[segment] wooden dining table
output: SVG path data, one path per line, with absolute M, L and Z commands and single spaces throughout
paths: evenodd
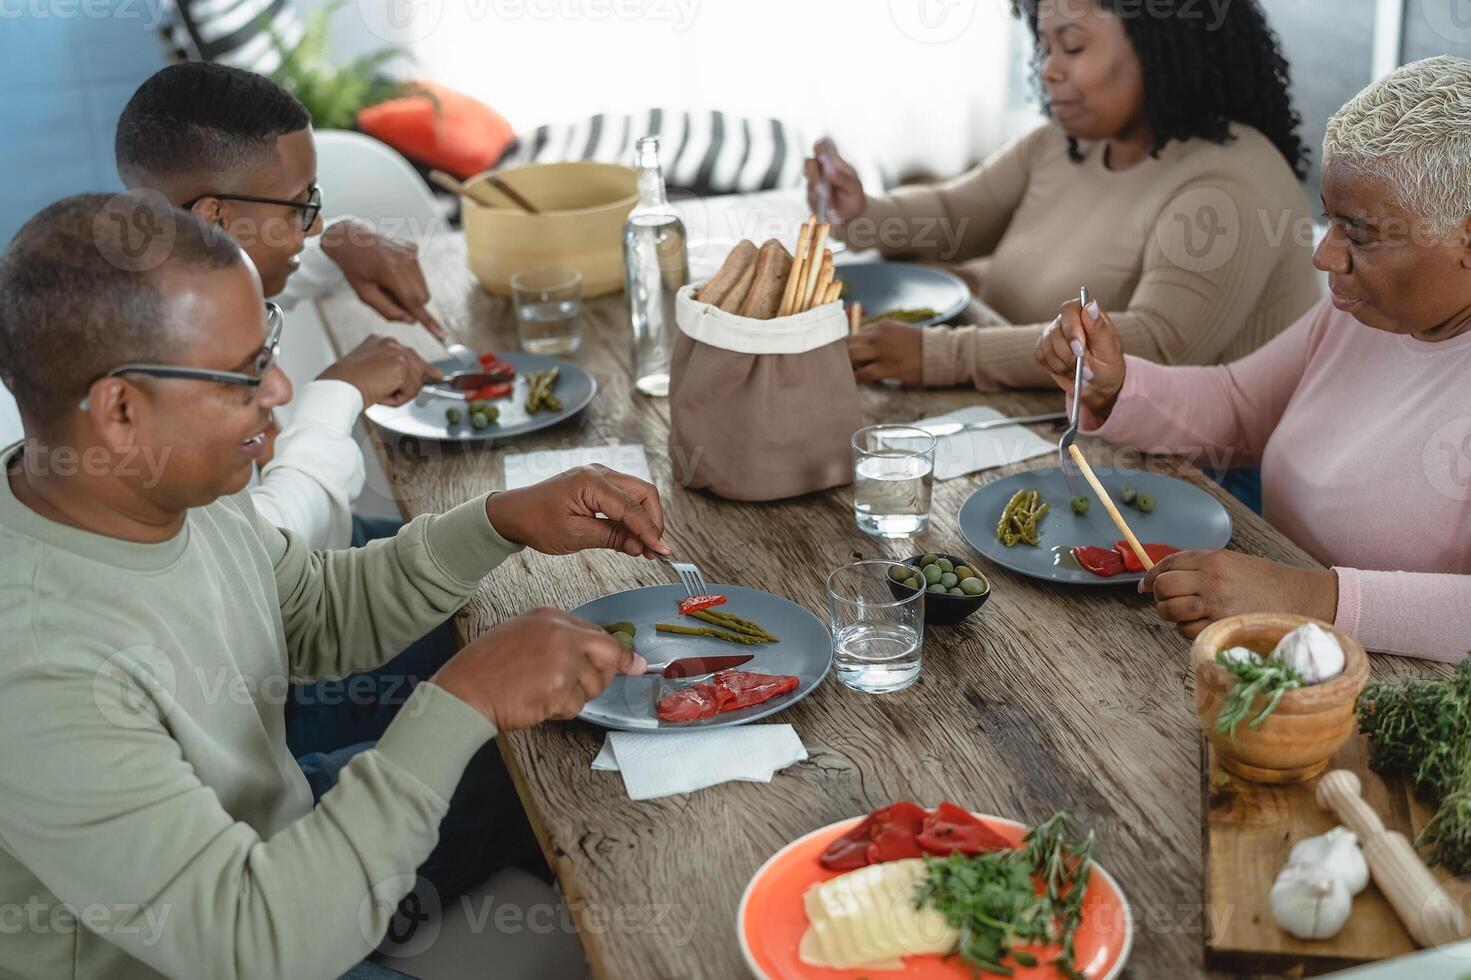
M 779 848 L 813 829 L 904 798 L 929 806 L 948 799 L 973 810 L 1033 822 L 1065 809 L 1098 836 L 1097 860 L 1116 876 L 1134 909 L 1135 933 L 1127 975 L 1148 980 L 1216 975 L 1203 966 L 1202 937 L 1213 910 L 1202 907 L 1201 742 L 1192 696 L 1188 641 L 1156 617 L 1150 600 L 1129 588 L 1061 587 L 984 564 L 993 592 L 983 611 L 959 625 L 925 632 L 921 678 L 905 691 L 878 696 L 851 691 L 833 678 L 775 719 L 793 725 L 809 755 L 766 783 L 730 782 L 685 795 L 632 802 L 618 774 L 590 768 L 607 733 L 585 722 L 555 722 L 499 736 L 498 744 L 569 907 L 593 974 L 604 979 L 748 977 L 736 930 L 737 905 L 752 874 Z M 909 541 L 873 538 L 856 527 L 851 486 L 769 503 L 735 502 L 681 487 L 683 461 L 668 454 L 669 402 L 636 393 L 631 372 L 631 325 L 625 297 L 619 293 L 584 303 L 581 349 L 569 358 L 596 377 L 598 396 L 578 418 L 530 436 L 462 446 L 399 438 L 370 426 L 373 445 L 403 517 L 443 511 L 473 495 L 503 487 L 506 454 L 625 443 L 643 446 L 665 507 L 667 538 L 680 558 L 697 563 L 711 583 L 739 584 L 789 597 L 825 619 L 825 576 L 857 558 L 907 557 L 926 551 L 969 552 L 956 523 L 961 504 L 976 488 L 1018 470 L 1057 464 L 1048 457 L 934 483 L 929 530 Z M 603 550 L 555 558 L 526 550 L 493 571 L 454 622 L 465 642 L 533 606 L 570 608 L 607 594 L 670 581 L 663 566 Z M 517 337 L 508 301 L 487 294 L 469 274 L 463 237 L 446 233 L 421 243 L 421 258 L 442 323 L 475 350 L 515 350 Z M 1017 416 L 1061 409 L 1060 393 L 871 386 L 862 388 L 862 407 L 869 421 L 908 422 L 980 404 Z M 1294 565 L 1315 566 L 1310 556 L 1180 457 L 1154 456 L 1133 463 L 1201 486 L 1225 506 L 1234 524 L 1231 549 Z M 719 213 L 691 216 L 691 251 L 723 249 L 723 239 L 780 233 L 778 212 L 800 219 L 799 199 L 731 199 Z M 391 334 L 433 358 L 445 353 L 424 330 L 385 322 L 346 290 L 318 304 L 333 343 L 343 353 L 371 334 Z M 1398 658 L 1374 657 L 1376 677 L 1422 670 Z M 1094 463 L 1105 460 L 1106 446 L 1086 438 L 1079 441 Z M 1035 431 L 1055 441 L 1059 429 L 1041 425 Z

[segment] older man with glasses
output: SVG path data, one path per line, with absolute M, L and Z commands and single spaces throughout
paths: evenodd
M 458 651 L 412 694 L 380 739 L 344 760 L 324 786 L 310 783 L 289 752 L 280 697 L 288 678 L 368 669 L 461 606 L 498 563 L 524 548 L 558 555 L 606 547 L 631 557 L 668 556 L 662 507 L 654 486 L 601 468 L 583 468 L 526 489 L 480 496 L 442 514 L 416 518 L 391 541 L 348 551 L 315 550 L 261 518 L 245 489 L 272 411 L 292 393 L 273 357 L 280 328 L 266 317 L 258 278 L 233 241 L 186 211 L 167 210 L 174 243 L 154 268 L 128 270 L 117 217 L 143 205 L 132 195 L 84 195 L 52 204 L 23 227 L 0 261 L 0 364 L 20 406 L 27 438 L 0 451 L 0 747 L 0 907 L 15 910 L 0 942 L 0 970 L 6 977 L 141 980 L 190 977 L 322 979 L 398 975 L 365 961 L 409 889 L 444 902 L 537 845 L 502 767 L 494 735 L 575 714 L 619 673 L 641 673 L 645 665 L 598 626 L 547 608 L 512 617 Z

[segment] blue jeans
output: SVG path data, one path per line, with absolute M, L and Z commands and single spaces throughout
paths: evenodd
M 1262 510 L 1262 489 L 1260 468 L 1237 468 L 1210 474 L 1213 479 L 1255 513 L 1260 514 Z
M 287 744 L 294 756 L 328 752 L 359 743 L 377 741 L 417 683 L 433 675 L 459 648 L 451 623 L 444 622 L 379 668 L 334 680 L 320 680 L 305 684 L 293 684 L 285 708 Z M 360 547 L 373 540 L 395 536 L 402 524 L 394 519 L 353 516 L 352 547 Z
M 341 976 L 338 980 L 415 980 L 409 975 L 405 974 L 369 960 L 365 960 L 358 964 Z

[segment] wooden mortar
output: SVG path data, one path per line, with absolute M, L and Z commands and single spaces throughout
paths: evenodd
M 1325 769 L 1331 757 L 1354 732 L 1356 725 L 1355 701 L 1367 682 L 1369 666 L 1366 651 L 1357 640 L 1331 625 L 1299 615 L 1276 613 L 1250 613 L 1221 620 L 1206 628 L 1193 643 L 1192 654 L 1196 680 L 1195 699 L 1201 726 L 1224 768 L 1235 776 L 1263 783 L 1295 783 L 1315 777 Z M 1286 692 L 1270 716 L 1257 728 L 1249 724 L 1267 701 L 1258 696 L 1251 711 L 1236 727 L 1234 735 L 1216 730 L 1214 722 L 1235 678 L 1214 660 L 1218 651 L 1237 646 L 1247 647 L 1265 658 L 1288 632 L 1313 621 L 1337 639 L 1345 655 L 1344 671 L 1328 681 Z

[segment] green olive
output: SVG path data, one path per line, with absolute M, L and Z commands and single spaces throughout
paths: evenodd
M 488 402 L 481 400 L 473 400 L 468 403 L 467 410 L 472 413 L 477 412 L 481 412 L 483 413 L 488 406 Z
M 463 415 L 459 408 L 451 407 L 446 409 L 445 416 L 449 425 L 458 425 L 462 421 Z
M 906 580 L 903 584 L 907 587 L 916 591 L 922 588 L 921 580 L 919 578 L 911 577 Z
M 936 563 L 943 573 L 954 573 L 954 564 L 947 558 L 939 558 Z
M 477 411 L 470 414 L 470 423 L 473 430 L 480 430 L 486 427 L 491 423 L 485 413 Z
M 634 647 L 634 637 L 622 631 L 610 634 L 615 639 L 626 648 L 632 650 Z
M 959 587 L 964 594 L 971 596 L 976 596 L 985 592 L 985 583 L 980 579 L 976 577 L 968 577 L 960 581 Z
M 965 594 L 962 589 L 956 587 L 948 590 L 948 594 L 958 596 L 964 596 Z
M 1137 491 L 1131 486 L 1126 485 L 1120 491 L 1119 495 L 1121 502 L 1127 505 L 1133 505 L 1138 497 Z
M 482 414 L 486 416 L 489 421 L 493 423 L 499 420 L 499 408 L 494 405 L 487 405 Z
M 946 589 L 951 589 L 958 586 L 959 580 L 957 576 L 952 572 L 946 572 L 939 578 L 939 584 L 943 585 Z
M 1136 505 L 1141 512 L 1146 513 L 1152 512 L 1155 508 L 1155 501 L 1153 495 L 1146 493 L 1140 493 L 1137 497 Z
M 902 583 L 913 575 L 913 570 L 907 566 L 894 566 L 889 573 L 889 578 L 894 581 Z
M 923 568 L 923 576 L 928 584 L 932 585 L 939 582 L 943 573 L 938 565 L 931 564 Z
M 927 592 L 935 594 L 945 594 L 947 591 L 944 586 L 937 584 L 933 584 L 927 587 Z
M 919 564 L 921 568 L 934 564 L 939 560 L 937 556 L 933 555 L 926 555 L 921 557 Z
M 1071 508 L 1074 513 L 1080 516 L 1088 514 L 1091 504 L 1090 498 L 1080 495 L 1071 499 Z
M 962 581 L 968 578 L 974 577 L 976 573 L 967 566 L 959 565 L 954 570 L 954 574 Z

